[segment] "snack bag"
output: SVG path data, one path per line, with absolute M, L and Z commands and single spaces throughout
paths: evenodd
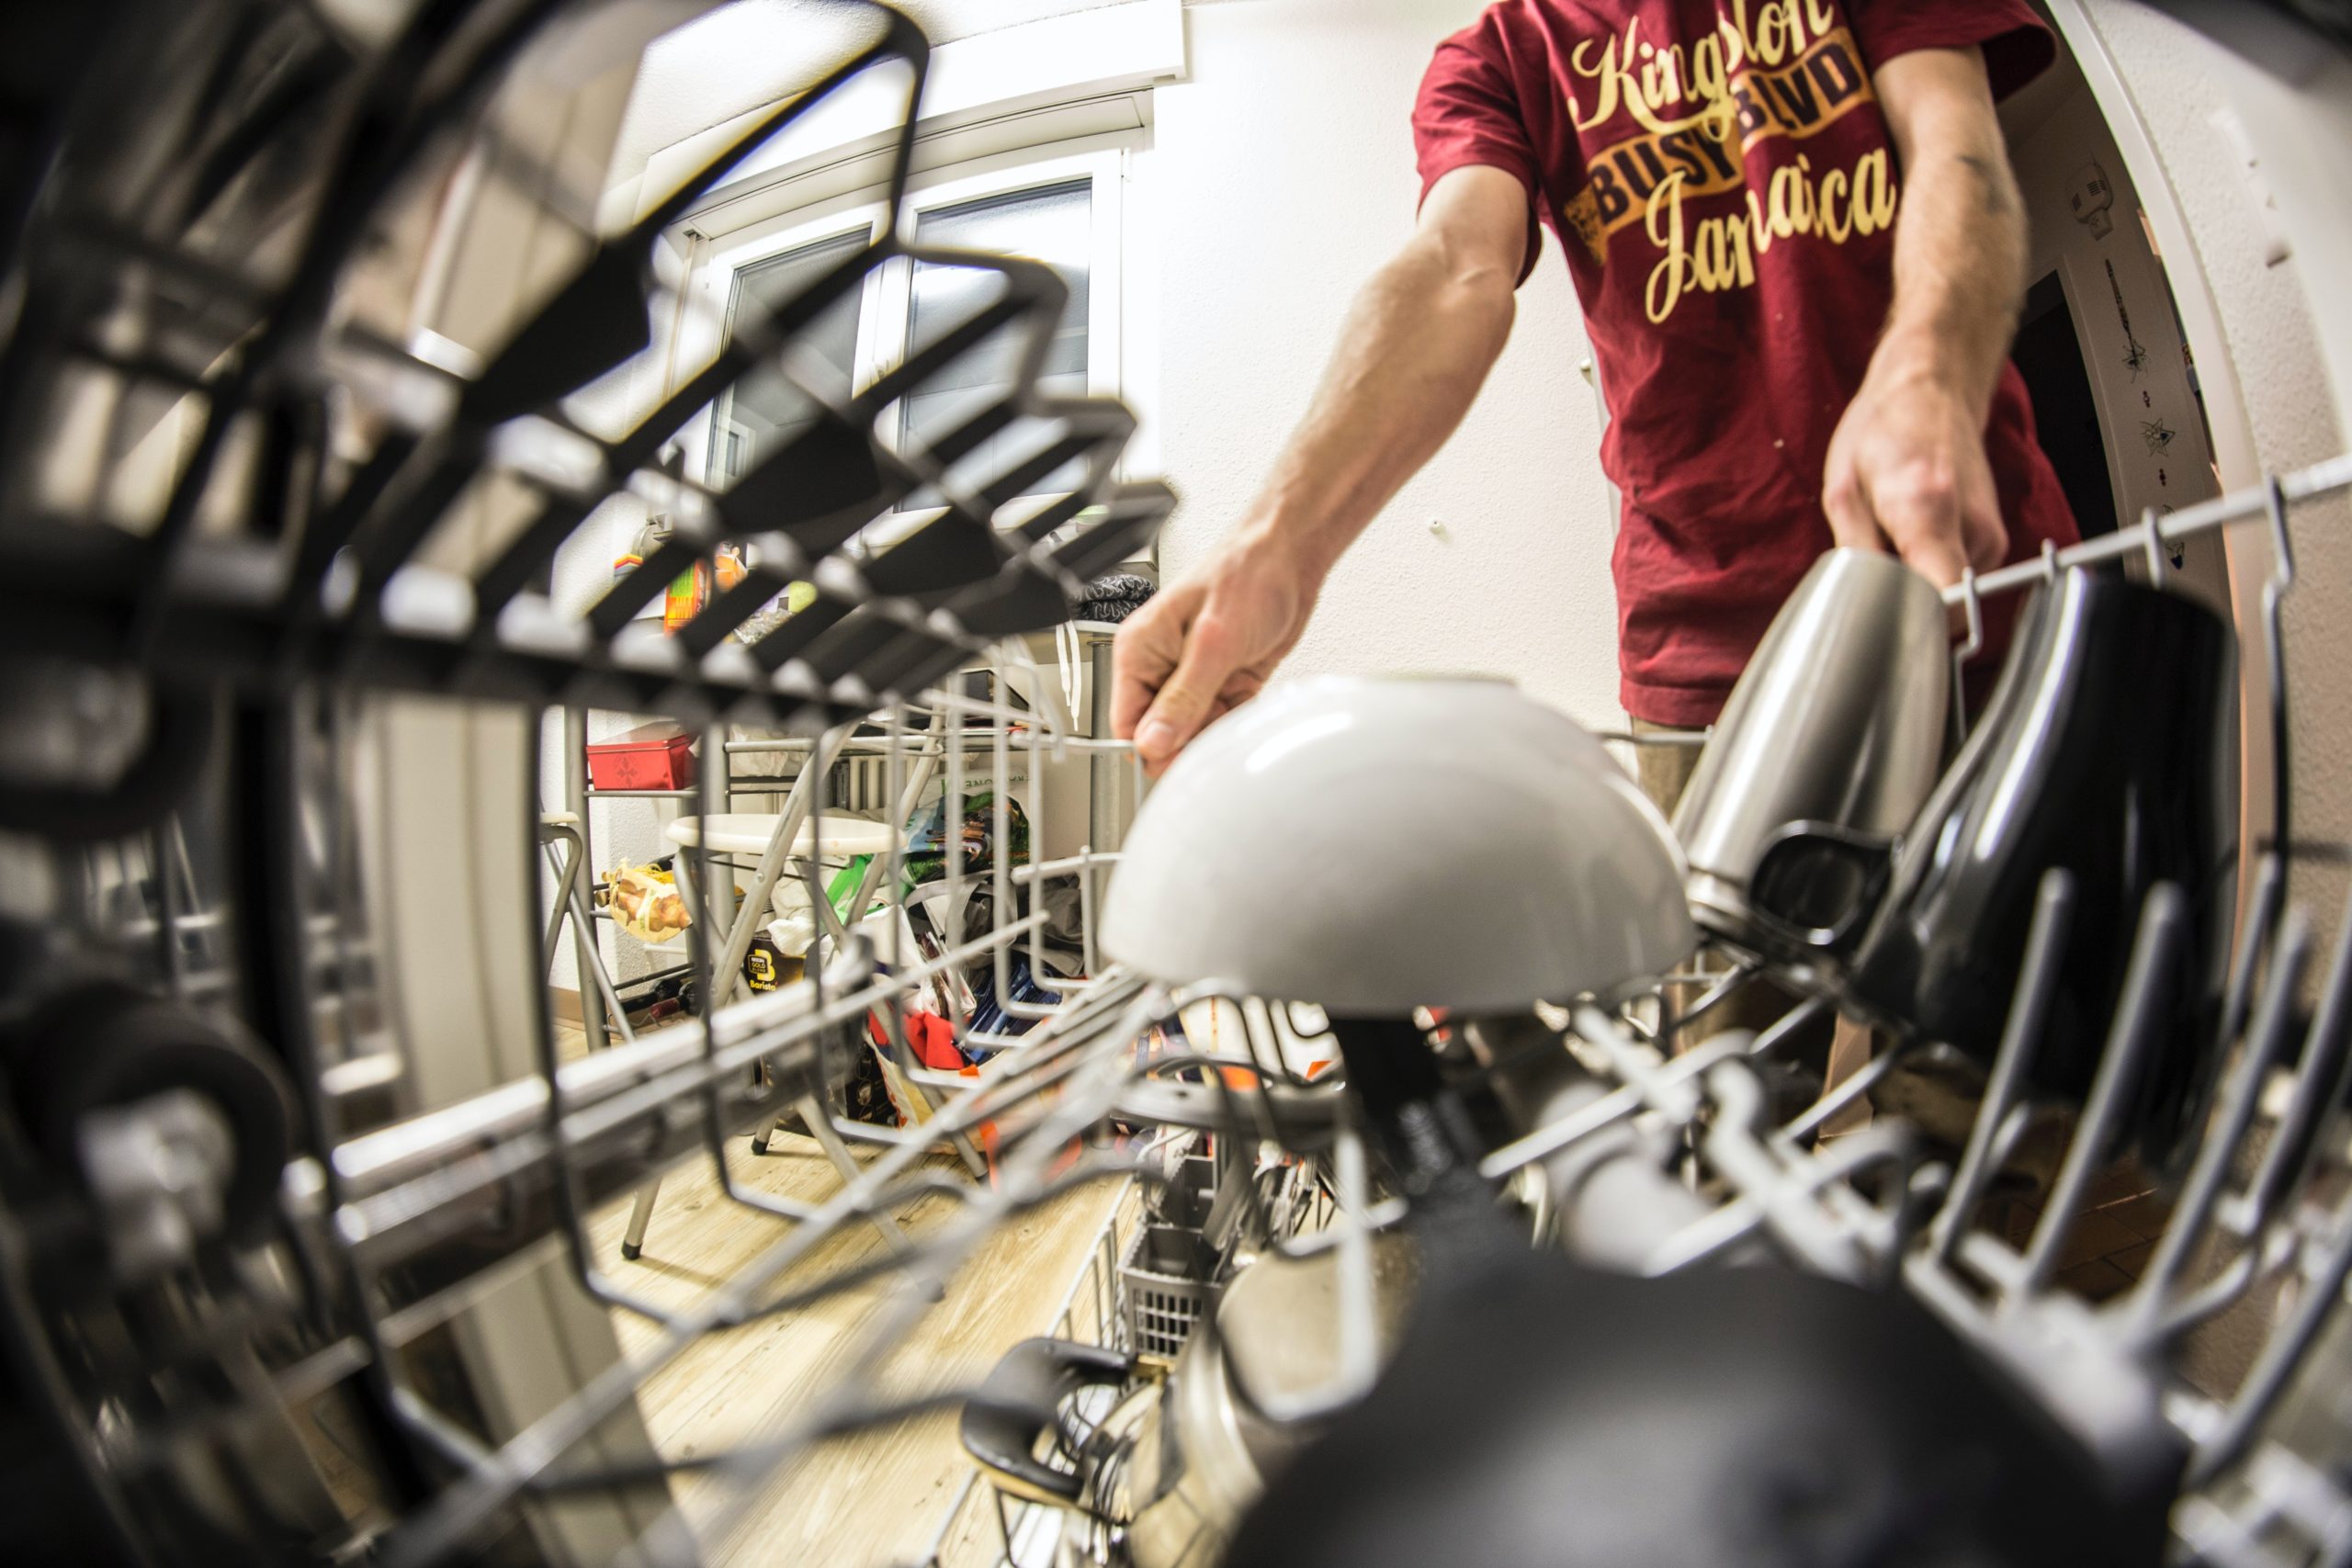
M 607 878 L 599 897 L 612 910 L 620 927 L 647 943 L 658 945 L 673 940 L 691 923 L 685 903 L 670 871 L 650 864 L 615 871 Z

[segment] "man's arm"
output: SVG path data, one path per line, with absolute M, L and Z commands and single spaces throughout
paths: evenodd
M 1148 768 L 1155 773 L 1207 723 L 1258 693 L 1303 633 L 1322 582 L 1344 550 L 1459 424 L 1508 338 L 1528 234 L 1528 193 L 1512 175 L 1474 164 L 1450 172 L 1430 189 L 1413 238 L 1359 292 L 1317 395 L 1261 492 L 1216 558 L 1161 592 L 1120 628 L 1115 644 L 1114 734 L 1134 739 Z
M 1874 84 L 1901 159 L 1904 196 L 1895 231 L 1895 299 L 1862 387 L 1839 424 L 1829 449 L 1822 502 L 1838 544 L 1877 549 L 1891 546 L 1906 562 L 1941 585 L 1958 582 L 1965 568 L 1990 569 L 2006 557 L 2007 538 L 1983 441 L 1992 400 L 2012 341 L 2023 292 L 2027 239 L 2024 212 L 1994 107 L 1981 50 L 1920 50 L 1891 59 L 1876 74 Z

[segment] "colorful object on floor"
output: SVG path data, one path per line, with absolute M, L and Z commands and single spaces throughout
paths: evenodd
M 922 1066 L 937 1071 L 959 1071 L 968 1064 L 955 1043 L 955 1031 L 947 1020 L 931 1011 L 918 1009 L 906 1010 L 900 1015 L 910 1048 Z M 878 1010 L 868 1014 L 868 1037 L 878 1049 L 890 1050 L 890 1034 L 885 1016 Z
M 748 987 L 753 993 L 771 992 L 802 977 L 803 964 L 801 956 L 786 953 L 771 933 L 776 921 L 755 937 L 745 956 L 744 970 Z
M 1009 1013 L 995 998 L 995 976 L 993 964 L 978 964 L 972 979 L 976 1006 L 967 1026 L 967 1034 L 1016 1036 L 1026 1033 L 1036 1021 Z M 1017 949 L 1008 955 L 1007 966 L 1009 997 L 1014 1003 L 1043 1007 L 1057 1006 L 1063 996 L 1039 985 L 1030 967 L 1027 953 Z M 985 1061 L 994 1051 L 990 1047 L 972 1046 L 971 1055 L 976 1061 Z

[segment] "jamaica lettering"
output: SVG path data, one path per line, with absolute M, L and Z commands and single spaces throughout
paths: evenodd
M 1663 323 L 1690 289 L 1711 293 L 1754 286 L 1756 259 L 1781 239 L 1815 233 L 1838 244 L 1893 227 L 1899 201 L 1884 148 L 1865 152 L 1850 173 L 1834 167 L 1815 178 L 1809 156 L 1775 169 L 1762 196 L 1752 187 L 1746 194 L 1746 209 L 1686 224 L 1680 174 L 1671 175 L 1652 196 L 1644 212 L 1647 236 L 1664 254 L 1653 268 L 1645 289 L 1645 314 L 1653 323 Z

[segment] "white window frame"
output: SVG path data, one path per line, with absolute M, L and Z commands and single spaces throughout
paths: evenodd
M 900 216 L 910 243 L 926 211 L 1084 180 L 1091 186 L 1087 379 L 1089 395 L 1118 396 L 1123 386 L 1124 200 L 1133 134 L 1120 133 L 1076 142 L 997 154 L 919 173 L 911 178 Z M 782 254 L 860 231 L 873 236 L 888 216 L 884 187 L 869 187 L 713 234 L 697 230 L 693 243 L 672 381 L 673 388 L 717 356 L 726 340 L 741 270 Z M 903 362 L 911 295 L 912 263 L 899 255 L 868 274 L 862 283 L 853 386 L 861 391 Z M 697 483 L 709 483 L 713 404 L 680 431 L 685 475 Z M 899 436 L 895 419 L 877 432 L 887 446 Z

